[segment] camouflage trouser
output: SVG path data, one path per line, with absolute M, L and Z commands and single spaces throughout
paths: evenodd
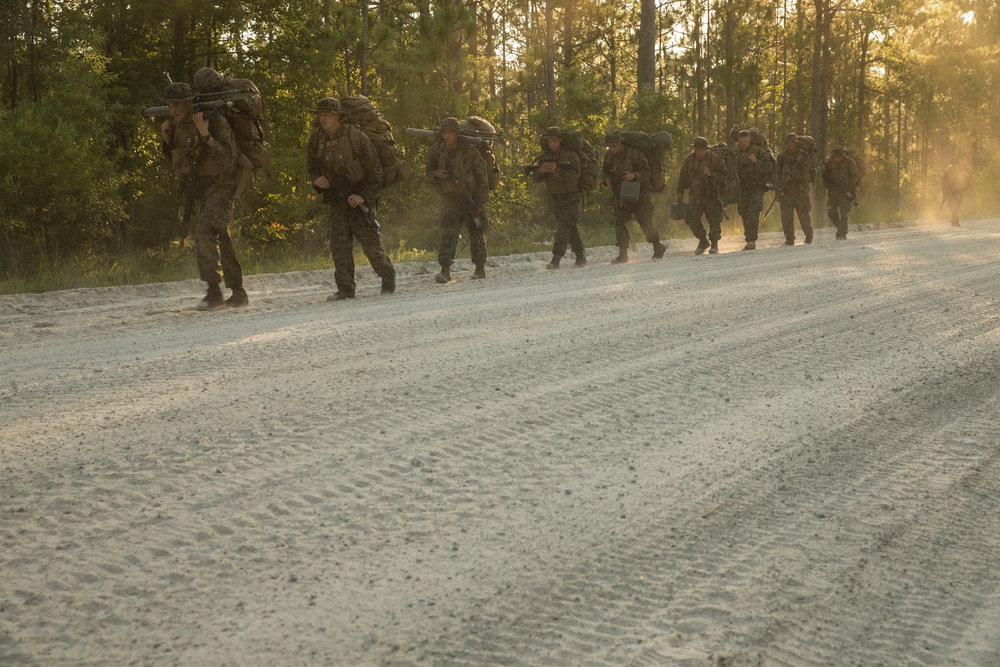
M 763 202 L 766 189 L 764 188 L 747 185 L 741 188 L 741 195 L 738 210 L 743 222 L 745 237 L 746 242 L 754 242 L 758 239 L 760 215 L 763 209 Z
M 615 216 L 615 225 L 616 245 L 621 249 L 626 249 L 630 246 L 631 240 L 628 224 L 634 216 L 645 235 L 646 241 L 654 244 L 660 241 L 660 236 L 653 223 L 653 204 L 651 196 L 642 196 L 638 202 L 626 202 L 616 201 Z
M 963 197 L 963 192 L 957 192 L 955 193 L 949 193 L 945 195 L 944 199 L 951 212 L 951 224 L 957 226 L 960 224 L 959 216 L 959 212 Z
M 811 205 L 809 189 L 805 187 L 801 192 L 782 195 L 780 203 L 781 222 L 786 241 L 794 241 L 795 237 L 794 226 L 794 217 L 797 212 L 802 231 L 807 239 L 811 239 L 813 235 L 813 230 L 810 213 Z
M 356 291 L 354 252 L 354 241 L 357 240 L 375 272 L 379 277 L 384 278 L 393 275 L 393 266 L 383 248 L 380 235 L 369 226 L 359 211 L 355 211 L 343 200 L 331 205 L 328 214 L 328 235 L 334 267 L 334 276 L 338 291 L 352 294 Z
M 227 288 L 238 289 L 243 287 L 243 279 L 242 268 L 236 256 L 228 227 L 232 217 L 231 198 L 235 190 L 235 183 L 225 182 L 210 185 L 199 199 L 195 201 L 192 216 L 195 221 L 195 230 L 194 234 L 200 278 L 210 285 L 218 284 L 224 280 Z
M 709 224 L 708 239 L 716 243 L 721 237 L 721 225 L 723 218 L 723 209 L 720 201 L 717 197 L 701 196 L 692 193 L 689 198 L 685 220 L 695 237 L 703 241 L 706 237 L 706 231 L 702 221 L 702 215 L 706 218 Z
M 552 209 L 557 222 L 557 227 L 552 252 L 553 256 L 561 257 L 565 254 L 568 244 L 578 257 L 584 252 L 584 246 L 578 228 L 582 196 L 579 192 L 555 195 L 551 195 Z
M 846 236 L 848 229 L 848 216 L 851 210 L 852 204 L 852 200 L 845 194 L 832 190 L 827 192 L 827 200 L 826 205 L 828 218 L 832 224 L 836 227 L 838 237 Z
M 457 198 L 446 195 L 441 198 L 439 262 L 440 266 L 451 266 L 454 261 L 459 236 L 464 222 L 467 227 L 472 261 L 477 266 L 485 265 L 487 258 L 487 252 L 484 231 L 474 227 L 465 207 Z

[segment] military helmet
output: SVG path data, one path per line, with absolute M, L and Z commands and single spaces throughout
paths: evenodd
M 460 124 L 457 118 L 453 117 L 447 117 L 442 120 L 438 129 L 439 131 L 448 130 L 460 131 Z
M 709 145 L 708 140 L 704 137 L 695 137 L 692 143 L 692 147 L 698 149 L 708 149 Z
M 846 151 L 843 146 L 837 145 L 832 150 L 831 154 L 835 157 L 842 157 L 846 155 Z
M 330 97 L 320 99 L 316 108 L 311 110 L 313 113 L 326 112 L 336 113 L 340 115 L 346 115 L 346 112 L 342 108 L 339 99 Z
M 197 71 L 194 76 L 192 82 L 192 86 L 197 92 L 203 94 L 221 91 L 225 80 L 223 76 L 213 68 L 205 67 Z
M 543 139 L 554 138 L 562 138 L 562 133 L 561 129 L 557 126 L 550 126 L 543 132 L 542 137 Z
M 786 143 L 790 141 L 796 141 L 798 137 L 795 133 L 791 133 L 787 134 L 784 140 Z
M 168 100 L 176 100 L 193 99 L 197 95 L 189 84 L 181 82 L 173 82 L 168 85 L 164 91 L 161 99 Z
M 604 142 L 604 146 L 615 146 L 619 144 L 623 143 L 623 137 L 620 131 L 610 131 L 605 135 Z

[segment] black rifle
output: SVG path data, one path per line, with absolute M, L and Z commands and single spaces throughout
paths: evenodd
M 568 166 L 572 166 L 573 162 L 567 161 L 539 160 L 536 164 L 524 165 L 524 175 L 530 175 L 535 172 L 538 171 L 543 164 L 554 162 L 558 166 L 564 167 Z
M 207 115 L 213 114 L 233 106 L 233 102 L 229 100 L 212 100 L 214 101 L 194 102 L 192 113 L 203 113 Z M 143 117 L 148 118 L 166 117 L 171 115 L 168 106 L 156 106 L 152 107 L 145 107 L 140 112 Z
M 351 195 L 357 194 L 349 180 L 343 176 L 327 177 L 331 187 L 322 189 L 314 185 L 314 189 L 323 195 L 324 202 L 331 205 L 338 201 L 347 201 Z M 380 235 L 380 224 L 377 220 L 374 210 L 367 203 L 363 202 L 355 207 L 349 207 L 352 214 L 356 215 L 376 235 Z
M 478 206 L 476 204 L 471 195 L 455 192 L 451 193 L 446 193 L 445 196 L 452 197 L 460 206 L 463 210 L 464 215 L 468 220 L 470 228 L 485 233 L 487 226 L 487 221 L 482 210 L 477 213 Z
M 765 183 L 767 188 L 775 192 L 774 198 L 768 208 L 761 217 L 761 221 L 768 216 L 775 204 L 783 194 L 786 185 L 790 177 L 786 177 L 780 186 L 770 182 Z

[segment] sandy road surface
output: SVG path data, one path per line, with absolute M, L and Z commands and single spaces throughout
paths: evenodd
M 663 262 L 650 262 L 647 244 L 632 265 L 610 266 L 611 249 L 594 250 L 590 268 L 545 271 L 545 255 L 500 258 L 484 283 L 470 281 L 467 261 L 454 284 L 437 287 L 421 264 L 402 267 L 398 294 L 381 298 L 368 268 L 356 302 L 329 304 L 331 272 L 251 277 L 249 310 L 196 313 L 197 282 L 0 298 L 0 665 L 998 665 L 1000 654 L 1000 225 L 989 219 L 955 230 L 939 224 L 853 232 L 846 243 L 822 229 L 814 245 L 785 248 L 770 234 L 756 253 L 738 253 L 739 239 L 723 239 L 723 255 L 694 257 L 694 241 L 675 242 Z

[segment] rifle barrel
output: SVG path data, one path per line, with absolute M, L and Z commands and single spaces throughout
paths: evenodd
M 418 128 L 404 128 L 404 133 L 410 136 L 427 140 L 435 140 L 439 138 L 439 132 L 431 130 L 427 130 Z M 489 140 L 471 136 L 460 133 L 459 138 L 460 144 L 464 146 L 476 146 Z
M 232 101 L 215 100 L 206 102 L 196 102 L 193 108 L 194 112 L 214 113 L 224 107 L 232 107 Z M 169 106 L 156 106 L 154 107 L 146 107 L 141 110 L 141 115 L 146 118 L 153 118 L 170 116 Z

